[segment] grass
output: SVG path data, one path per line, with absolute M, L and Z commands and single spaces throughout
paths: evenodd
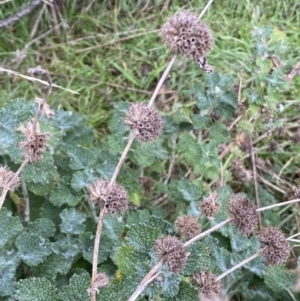
M 2 66 L 25 74 L 28 68 L 40 65 L 49 70 L 56 84 L 78 91 L 81 95 L 75 96 L 63 91 L 54 89 L 51 99 L 51 107 L 77 111 L 86 116 L 90 124 L 98 128 L 106 126 L 114 103 L 122 100 L 131 101 L 143 101 L 148 99 L 171 56 L 160 40 L 159 29 L 167 16 L 183 8 L 190 9 L 199 13 L 207 1 L 202 0 L 186 1 L 131 1 L 127 0 L 117 1 L 95 1 L 89 6 L 90 1 L 68 1 L 64 4 L 56 5 L 52 10 L 42 4 L 30 14 L 8 28 L 3 28 L 0 39 L 0 55 Z M 298 49 L 299 37 L 300 10 L 294 1 L 238 1 L 233 0 L 221 1 L 216 0 L 203 19 L 214 30 L 215 44 L 214 49 L 206 59 L 220 72 L 231 73 L 238 81 L 237 72 L 251 62 L 251 53 L 252 43 L 251 32 L 255 26 L 264 26 L 269 24 L 277 27 L 286 33 L 287 44 L 290 49 L 290 55 L 286 63 L 288 68 L 294 65 L 300 58 Z M 169 97 L 180 102 L 186 98 L 184 92 L 202 79 L 202 71 L 191 63 L 180 58 L 176 63 L 164 87 L 166 93 L 159 98 L 167 102 Z M 2 91 L 0 98 L 0 105 L 11 99 L 18 97 L 25 97 L 29 99 L 41 94 L 39 85 L 32 85 L 20 78 L 8 76 L 4 73 L 1 77 Z M 0 4 L 0 19 L 10 16 L 24 6 L 23 1 L 16 1 Z M 40 39 L 53 25 L 58 27 Z M 23 59 L 17 56 L 27 45 Z M 63 20 L 68 24 L 58 26 Z M 37 24 L 37 30 L 33 29 Z

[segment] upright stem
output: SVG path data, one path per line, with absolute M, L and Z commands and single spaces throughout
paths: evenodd
M 147 285 L 148 284 L 156 278 L 159 274 L 154 275 L 162 265 L 163 263 L 163 261 L 161 260 L 153 267 L 143 279 L 136 289 L 134 293 L 132 295 L 128 300 L 129 301 L 135 301 L 138 297 L 143 291 Z
M 23 176 L 20 177 L 22 190 L 24 201 L 25 201 L 25 205 L 24 218 L 25 222 L 29 223 L 30 221 L 30 203 L 28 193 L 27 187 L 25 182 Z
M 286 205 L 295 203 L 300 202 L 300 199 L 296 199 L 288 201 L 280 203 L 279 203 L 264 207 L 260 208 L 255 211 L 260 212 L 267 210 L 277 207 L 284 206 Z
M 230 269 L 218 276 L 217 280 L 220 280 L 235 270 L 239 268 L 247 263 L 260 256 L 261 254 L 262 253 L 258 252 L 249 257 L 245 259 L 236 265 L 234 266 Z
M 249 136 L 250 148 L 250 153 L 252 166 L 253 176 L 253 181 L 255 194 L 256 204 L 257 208 L 260 208 L 260 203 L 258 190 L 257 175 L 256 164 L 255 155 L 253 147 L 253 144 L 251 136 Z M 262 215 L 258 214 L 259 224 L 258 222 L 258 227 L 260 230 L 261 226 L 261 216 Z
M 177 57 L 175 54 L 171 60 L 168 65 L 160 79 L 150 100 L 148 104 L 148 107 L 150 107 L 152 106 L 159 91 L 161 87 L 169 73 Z
M 233 220 L 233 218 L 230 218 L 218 224 L 204 232 L 203 232 L 196 236 L 191 239 L 184 244 L 184 247 L 188 247 L 190 245 L 206 236 L 211 233 L 222 227 L 227 224 Z
M 100 241 L 102 229 L 105 214 L 105 210 L 106 211 L 104 206 L 102 206 L 100 213 L 99 219 L 96 232 L 94 244 L 93 258 L 92 275 L 91 287 L 93 290 L 93 285 L 95 281 L 97 276 L 98 256 L 100 244 Z M 91 301 L 95 301 L 96 299 L 96 294 L 92 293 L 91 294 Z
M 131 133 L 129 137 L 128 142 L 120 158 L 113 175 L 111 179 L 109 184 L 111 185 L 112 184 L 115 182 L 119 172 L 125 160 L 133 142 L 136 136 L 136 134 L 132 132 Z
M 2 208 L 4 201 L 6 197 L 7 193 L 9 190 L 4 188 L 2 191 L 0 198 L 0 210 Z

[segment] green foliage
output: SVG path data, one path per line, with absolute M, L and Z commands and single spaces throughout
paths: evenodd
M 80 275 L 73 275 L 68 286 L 64 287 L 59 293 L 59 300 L 68 301 L 89 301 L 89 298 L 87 292 L 88 287 L 89 289 L 90 283 L 90 277 L 86 274 L 82 274 Z
M 293 275 L 287 271 L 287 270 L 280 266 L 269 266 L 266 268 L 265 277 L 265 282 L 268 288 L 269 288 L 275 293 L 279 293 L 284 290 L 289 289 L 291 289 L 295 284 L 295 279 L 296 281 L 295 275 Z
M 57 289 L 52 285 L 50 281 L 44 278 L 38 278 L 32 277 L 32 278 L 21 280 L 18 283 L 17 291 L 16 295 L 16 299 L 22 301 L 58 301 L 57 294 Z
M 106 216 L 102 231 L 98 261 L 98 271 L 105 271 L 111 279 L 110 285 L 101 289 L 96 300 L 119 301 L 127 300 L 145 276 L 158 261 L 152 246 L 161 235 L 175 235 L 173 224 L 178 215 L 189 214 L 198 217 L 204 231 L 230 216 L 227 211 L 228 201 L 232 193 L 243 192 L 252 200 L 256 198 L 252 181 L 246 183 L 235 174 L 232 159 L 239 159 L 247 170 L 252 169 L 248 146 L 242 135 L 251 135 L 254 146 L 258 175 L 258 193 L 262 207 L 282 201 L 282 194 L 291 195 L 291 187 L 297 186 L 297 172 L 299 147 L 296 135 L 299 126 L 295 118 L 295 105 L 299 95 L 299 83 L 297 77 L 291 85 L 284 80 L 295 64 L 298 53 L 286 47 L 284 39 L 292 34 L 276 17 L 276 27 L 253 28 L 253 24 L 259 23 L 255 12 L 246 23 L 244 18 L 238 18 L 233 30 L 221 32 L 229 9 L 240 15 L 242 11 L 267 12 L 263 3 L 239 3 L 228 1 L 225 8 L 221 2 L 217 21 L 212 23 L 217 43 L 207 58 L 217 71 L 206 75 L 191 61 L 175 66 L 164 87 L 171 91 L 161 95 L 157 106 L 163 115 L 164 131 L 158 140 L 145 144 L 135 141 L 117 179 L 128 191 L 132 205 L 123 216 Z M 99 47 L 97 38 L 81 40 L 80 34 L 93 31 L 84 27 L 86 23 L 105 32 L 110 30 L 109 22 L 123 21 L 115 25 L 127 33 L 132 20 L 143 20 L 150 9 L 139 2 L 133 5 L 127 0 L 119 2 L 117 9 L 111 10 L 107 1 L 95 1 L 92 8 L 83 13 L 77 3 L 67 0 L 66 9 L 61 11 L 68 21 L 76 14 L 82 17 L 76 21 L 76 43 L 69 43 L 77 49 L 79 65 L 88 71 L 93 78 L 86 77 L 65 61 L 55 74 L 72 74 L 72 88 L 79 80 L 81 96 L 60 95 L 53 88 L 53 103 L 61 107 L 52 118 L 41 117 L 41 131 L 50 133 L 43 161 L 27 165 L 22 174 L 25 186 L 9 194 L 0 213 L 0 280 L 0 300 L 89 300 L 88 293 L 98 210 L 88 199 L 87 186 L 98 177 L 110 179 L 126 144 L 130 129 L 124 125 L 124 118 L 131 101 L 144 101 L 162 71 L 157 55 L 166 63 L 166 56 L 158 54 L 147 41 L 128 36 L 121 45 L 113 31 L 109 32 L 112 45 L 118 44 L 117 55 L 124 54 L 121 61 L 107 52 L 105 44 Z M 199 299 L 197 290 L 191 285 L 190 276 L 195 272 L 207 269 L 219 274 L 258 251 L 259 244 L 255 233 L 251 238 L 241 235 L 233 225 L 227 225 L 186 249 L 189 255 L 185 268 L 175 276 L 164 263 L 160 276 L 144 290 L 138 300 L 195 301 Z M 284 267 L 264 267 L 262 258 L 257 258 L 226 277 L 222 285 L 228 299 L 245 301 L 256 300 L 289 300 L 294 279 Z M 8 101 L 8 97 L 1 96 L 6 102 L 0 113 L 0 163 L 16 171 L 23 158 L 22 152 L 16 145 L 25 138 L 16 130 L 21 123 L 26 124 L 38 109 L 34 102 L 23 99 Z M 263 225 L 278 225 L 287 233 L 292 231 L 296 212 L 289 207 L 262 212 Z M 213 192 L 219 193 L 216 202 L 221 206 L 215 217 L 207 219 L 199 210 L 198 202 Z M 133 72 L 127 61 L 143 52 L 142 44 L 147 44 L 146 61 L 137 62 Z M 288 6 L 288 11 L 279 3 L 275 8 L 284 11 L 283 15 L 297 18 L 295 6 Z M 5 51 L 11 51 L 11 45 L 22 49 L 23 37 L 17 36 Z M 74 109 L 83 112 L 88 106 L 94 115 L 83 117 L 78 113 L 68 111 Z M 80 54 L 82 49 L 95 42 L 96 52 Z M 14 34 L 21 28 L 30 28 L 21 19 L 14 29 Z M 89 15 L 97 12 L 97 7 L 106 17 L 94 19 Z M 241 38 L 245 31 L 253 34 L 253 42 Z M 24 208 L 29 199 L 30 216 L 24 219 Z M 269 146 L 272 140 L 280 144 L 274 152 Z M 176 1 L 169 6 L 182 7 L 183 1 Z M 218 48 L 225 42 L 227 50 L 230 39 L 230 51 Z M 85 88 L 100 75 L 92 88 Z M 7 87 L 15 83 L 4 78 Z M 158 7 L 165 11 L 164 3 L 157 3 Z M 56 59 L 51 62 L 51 68 L 60 61 Z M 29 96 L 26 89 L 22 89 L 22 95 Z M 221 189 L 215 182 L 223 180 Z M 67 35 L 74 33 L 71 25 Z M 141 43 L 133 49 L 131 43 Z M 224 74 L 225 65 L 231 71 Z M 108 71 L 113 80 L 106 78 Z M 51 51 L 56 52 L 55 47 L 48 47 Z M 21 88 L 24 82 L 16 81 Z M 86 123 L 96 125 L 96 130 Z M 60 76 L 56 76 L 55 82 L 60 81 Z M 120 12 L 123 18 L 115 18 Z M 4 8 L 0 14 L 7 15 Z M 11 37 L 2 40 L 11 42 Z M 279 66 L 273 62 L 278 58 Z M 294 247 L 295 256 L 299 255 Z

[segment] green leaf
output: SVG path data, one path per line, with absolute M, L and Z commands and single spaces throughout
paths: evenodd
M 132 160 L 138 165 L 143 167 L 147 167 L 152 165 L 156 159 L 162 160 L 166 160 L 168 156 L 167 150 L 162 146 L 163 140 L 159 139 L 152 142 L 146 143 L 142 143 L 138 142 L 135 144 L 136 146 L 131 156 Z
M 140 222 L 145 222 L 150 219 L 150 214 L 148 210 L 139 210 L 135 212 L 131 212 L 128 216 L 126 220 L 126 225 L 129 226 L 135 224 L 142 223 Z
M 210 251 L 202 242 L 198 242 L 194 244 L 187 248 L 187 252 L 191 253 L 190 254 L 187 261 L 186 265 L 181 273 L 182 274 L 188 276 L 192 274 L 197 271 L 202 270 L 209 268 L 210 264 Z
M 201 191 L 199 187 L 196 184 L 185 179 L 184 179 L 177 182 L 177 188 L 178 192 L 182 195 L 183 199 L 190 202 L 199 200 L 199 199 L 201 195 Z
M 192 117 L 194 128 L 195 128 L 199 130 L 203 130 L 207 128 L 208 128 L 209 123 L 211 119 L 209 116 L 204 116 L 200 115 L 192 114 L 191 119 Z
M 81 246 L 79 241 L 78 243 L 78 239 L 72 236 L 73 237 L 68 237 L 60 236 L 58 240 L 56 242 L 52 243 L 52 250 L 55 254 L 64 256 L 65 257 L 67 261 L 72 261 L 81 251 Z
M 266 285 L 275 293 L 277 293 L 283 291 L 287 289 L 291 289 L 295 284 L 296 280 L 295 274 L 294 276 L 281 266 L 267 266 L 265 270 L 265 276 L 264 280 Z
M 137 250 L 142 253 L 148 253 L 151 249 L 153 246 L 155 242 L 161 235 L 161 231 L 157 228 L 152 228 L 145 224 L 136 224 L 138 225 L 133 225 L 130 227 L 128 232 L 125 238 L 125 240 Z
M 217 121 L 210 126 L 209 131 L 210 139 L 214 140 L 216 144 L 218 144 L 227 143 L 230 139 L 229 133 L 227 128 L 222 122 L 218 121 Z
M 67 148 L 66 152 L 67 154 L 70 158 L 70 168 L 73 170 L 80 170 L 90 166 L 96 161 L 96 155 L 91 149 L 80 147 L 82 146 L 71 146 Z
M 59 294 L 59 298 L 63 301 L 90 301 L 87 291 L 90 286 L 90 278 L 88 274 L 82 274 L 78 275 L 74 274 L 71 279 L 68 286 L 63 288 Z
M 32 232 L 33 232 L 40 236 L 45 237 L 50 237 L 54 236 L 56 229 L 55 225 L 54 224 L 51 220 L 45 218 L 41 218 L 39 219 L 38 219 L 29 225 L 29 231 Z
M 21 280 L 18 283 L 17 291 L 16 295 L 16 299 L 20 301 L 56 301 L 58 300 L 57 293 L 57 289 L 52 285 L 50 281 L 44 278 L 38 278 L 32 277 L 32 278 Z
M 91 144 L 94 139 L 94 133 L 91 127 L 86 126 L 86 122 L 84 117 L 79 114 L 75 112 L 59 110 L 55 112 L 55 116 L 48 121 L 50 123 L 54 126 L 59 128 L 65 134 L 62 140 L 66 143 L 62 146 L 66 149 L 71 145 L 69 144 L 78 145 L 82 145 Z
M 7 296 L 12 295 L 16 287 L 16 283 L 17 283 L 15 274 L 18 267 L 21 261 L 19 254 L 14 250 L 6 250 L 4 249 L 0 251 L 0 280 L 1 278 L 0 285 L 0 296 Z
M 88 232 L 84 232 L 86 233 L 81 234 L 79 238 L 79 243 L 84 259 L 91 263 L 93 262 L 94 241 L 95 237 L 92 233 Z M 100 249 L 98 255 L 98 263 L 101 263 L 107 260 L 107 259 L 110 254 L 113 255 L 114 250 L 114 246 L 116 243 L 115 241 L 111 239 L 107 236 L 102 233 L 100 243 Z
M 6 154 L 12 157 L 15 161 L 21 158 L 20 157 L 21 151 L 16 147 L 18 143 L 18 134 L 15 130 L 22 124 L 26 124 L 33 115 L 36 106 L 33 102 L 27 101 L 24 99 L 15 99 L 15 100 L 7 102 L 4 107 L 0 111 L 0 118 L 1 122 L 0 135 L 0 154 L 2 155 Z
M 151 216 L 147 223 L 146 223 L 148 227 L 156 228 L 160 230 L 162 234 L 173 234 L 174 232 L 174 228 L 172 224 L 166 221 L 160 217 L 152 216 Z
M 124 222 L 118 217 L 114 215 L 107 215 L 104 220 L 103 225 L 103 231 L 102 233 L 114 241 L 118 241 L 122 234 L 124 230 Z
M 198 300 L 198 293 L 196 289 L 194 288 L 188 283 L 184 281 L 181 281 L 179 285 L 179 291 L 177 295 L 171 298 L 168 298 L 164 301 L 193 301 Z
M 84 223 L 86 220 L 86 215 L 82 213 L 73 208 L 69 208 L 71 209 L 64 209 L 60 214 L 60 216 L 62 220 L 62 222 L 60 226 L 61 232 L 65 233 L 69 235 L 78 235 L 83 233 L 85 229 L 85 225 Z
M 122 275 L 129 276 L 134 274 L 137 272 L 141 273 L 142 270 L 144 275 L 145 274 L 146 274 L 149 267 L 147 263 L 149 259 L 147 255 L 139 253 L 136 250 L 133 246 L 128 245 L 124 245 L 120 247 L 119 246 L 116 258 L 116 263 Z
M 23 228 L 21 221 L 18 217 L 12 217 L 12 213 L 7 210 L 6 208 L 2 208 L 0 212 L 0 227 L 1 231 L 0 240 L 0 248 L 4 247 L 5 244 L 11 244 L 16 236 L 20 233 Z
M 72 260 L 68 260 L 61 254 L 52 254 L 48 257 L 47 257 L 46 261 L 39 265 L 35 268 L 35 276 L 42 277 L 44 277 L 52 281 L 56 279 L 57 274 L 66 275 L 69 271 L 72 265 Z
M 84 170 L 77 171 L 72 175 L 71 184 L 72 189 L 76 192 L 80 191 L 82 189 L 90 184 L 95 180 L 97 176 L 94 170 L 94 169 L 89 168 L 85 168 Z
M 36 234 L 28 233 L 24 233 L 20 235 L 19 235 L 17 239 L 16 240 L 16 245 L 19 250 L 19 253 L 21 258 L 27 265 L 32 266 L 36 266 L 45 260 L 46 257 L 51 254 L 50 241 L 47 239 Z
M 34 164 L 27 164 L 23 171 L 22 170 L 22 175 L 24 178 L 25 182 L 31 182 L 35 184 L 36 185 L 42 184 L 43 185 L 52 183 L 57 180 L 59 176 L 55 167 L 53 159 L 49 153 L 45 152 L 44 154 L 43 152 L 43 160 L 38 162 Z
M 57 187 L 51 192 L 50 197 L 49 199 L 52 204 L 56 206 L 60 206 L 64 204 L 69 205 L 67 206 L 73 207 L 77 205 L 81 200 L 82 196 L 78 194 L 75 193 L 69 186 L 64 184 L 65 183 L 59 183 Z

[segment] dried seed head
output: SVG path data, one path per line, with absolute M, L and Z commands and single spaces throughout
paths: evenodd
M 296 198 L 299 199 L 300 197 L 300 187 L 293 187 L 293 191 Z
M 252 175 L 252 171 L 246 169 L 242 162 L 238 160 L 233 160 L 232 163 L 231 167 L 234 175 L 238 180 L 245 183 L 251 181 L 253 176 Z
M 212 49 L 213 41 L 212 32 L 208 25 L 199 21 L 196 15 L 190 12 L 186 11 L 181 11 L 167 19 L 162 28 L 162 36 L 163 40 L 168 46 L 175 54 L 182 54 L 186 56 L 191 55 L 195 61 L 203 60 L 206 53 Z M 201 61 L 202 65 L 204 63 Z
M 209 271 L 202 271 L 198 273 L 197 273 L 192 276 L 192 282 L 196 285 L 199 292 L 200 298 L 202 301 L 202 298 L 207 298 L 211 297 L 215 295 L 219 295 L 221 291 L 221 285 L 220 281 L 217 280 L 217 276 L 212 273 Z
M 11 171 L 5 166 L 0 166 L 0 189 L 11 190 L 15 189 L 19 186 L 20 182 L 20 178 L 19 177 L 15 177 L 14 179 L 15 173 Z
M 288 260 L 290 253 L 290 246 L 285 237 L 282 231 L 274 227 L 269 226 L 269 227 L 262 228 L 259 234 L 259 239 L 261 246 L 261 252 L 264 256 L 266 265 L 277 265 L 285 262 Z
M 198 220 L 197 218 L 186 215 L 185 215 L 183 216 L 178 217 L 175 223 L 176 230 L 178 234 L 179 234 L 181 238 L 185 238 L 189 239 L 201 233 L 201 228 L 198 222 Z
M 128 207 L 128 198 L 126 190 L 122 186 L 115 183 L 111 185 L 106 181 L 99 178 L 95 183 L 91 184 L 88 188 L 90 196 L 90 199 L 96 203 L 99 203 L 101 207 L 105 207 L 107 213 L 113 214 L 119 212 L 124 212 Z
M 154 249 L 158 257 L 166 262 L 167 262 L 168 267 L 171 272 L 176 273 L 180 272 L 184 267 L 187 261 L 188 256 L 186 252 L 185 251 L 183 244 L 176 237 L 168 236 L 164 236 L 160 238 L 155 242 Z
M 215 193 L 211 193 L 209 197 L 205 198 L 203 201 L 198 203 L 199 207 L 200 208 L 202 213 L 209 217 L 213 217 L 219 209 L 220 207 L 220 205 L 214 202 L 217 200 L 218 194 L 214 192 Z
M 246 196 L 244 196 L 241 194 L 236 194 L 231 197 L 229 203 L 228 211 L 232 214 L 233 218 L 233 224 L 237 227 L 240 232 L 248 236 L 250 236 L 254 231 L 258 224 L 258 214 L 255 207 L 249 200 Z
M 32 162 L 36 162 L 42 160 L 42 153 L 45 151 L 46 147 L 46 142 L 50 135 L 49 133 L 45 133 L 41 134 L 40 131 L 39 125 L 37 122 L 36 131 L 34 131 L 32 122 L 29 122 L 26 127 L 23 125 L 19 125 L 21 126 L 17 129 L 27 138 L 27 140 L 19 142 L 19 147 L 23 148 L 25 157 L 29 159 Z
M 97 288 L 97 289 L 101 287 L 103 287 L 109 284 L 110 281 L 109 280 L 108 276 L 104 273 L 98 273 L 96 277 L 95 281 L 92 286 L 93 288 Z
M 161 117 L 159 113 L 156 109 L 149 107 L 142 103 L 135 103 L 130 106 L 125 118 L 125 124 L 129 126 L 133 130 L 134 130 L 137 135 L 138 139 L 143 142 L 147 142 L 155 140 L 160 134 L 162 130 L 162 125 L 163 125 Z
M 46 102 L 45 102 L 42 109 L 42 113 L 46 115 L 48 119 L 49 118 L 54 117 L 55 113 L 49 106 Z M 41 108 L 41 106 L 44 100 L 44 99 L 36 97 L 35 100 L 35 101 L 38 105 L 39 111 Z

